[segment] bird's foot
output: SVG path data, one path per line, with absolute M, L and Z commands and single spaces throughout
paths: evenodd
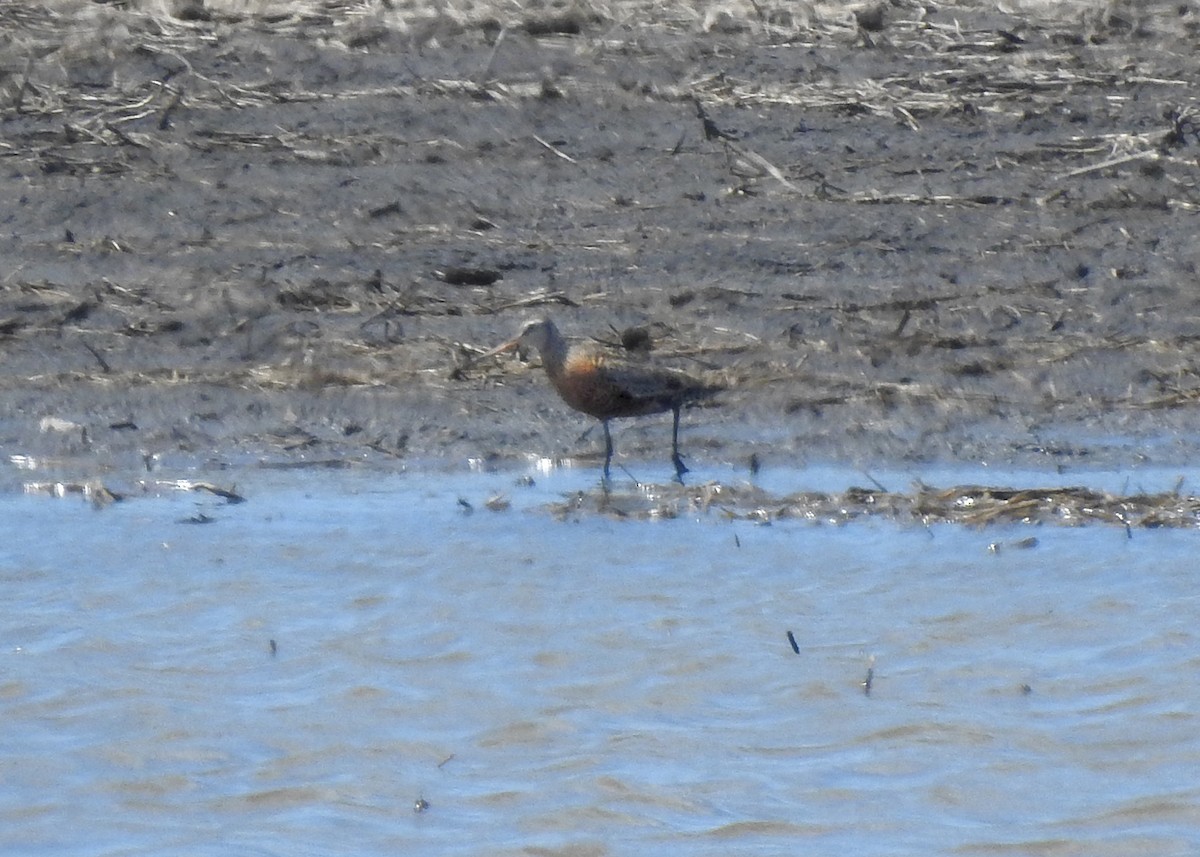
M 684 484 L 683 475 L 684 474 L 690 471 L 684 463 L 681 457 L 677 452 L 671 457 L 676 470 L 676 480 L 680 485 Z

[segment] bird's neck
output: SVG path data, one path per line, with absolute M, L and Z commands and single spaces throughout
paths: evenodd
M 544 368 L 549 375 L 556 376 L 561 374 L 567 360 L 569 349 L 567 342 L 555 331 L 553 335 L 548 338 L 544 348 L 540 352 Z

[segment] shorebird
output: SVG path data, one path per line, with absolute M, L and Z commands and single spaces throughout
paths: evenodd
M 553 387 L 569 407 L 600 420 L 605 440 L 604 480 L 608 480 L 613 447 L 609 424 L 611 419 L 673 412 L 672 459 L 678 482 L 688 470 L 679 454 L 678 437 L 681 409 L 686 405 L 712 395 L 722 389 L 673 370 L 656 366 L 621 362 L 587 347 L 569 345 L 551 320 L 542 318 L 527 322 L 516 337 L 480 356 L 481 359 L 508 351 L 531 348 L 539 352 L 545 370 Z

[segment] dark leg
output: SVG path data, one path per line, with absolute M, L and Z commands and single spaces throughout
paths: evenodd
M 684 464 L 678 450 L 678 436 L 680 417 L 680 406 L 675 406 L 673 412 L 672 461 L 676 470 L 676 480 L 683 485 L 683 474 L 688 472 L 688 468 Z
M 603 470 L 603 479 L 607 482 L 610 477 L 610 464 L 613 453 L 613 446 L 608 423 L 608 420 L 602 420 L 605 442 L 605 458 Z

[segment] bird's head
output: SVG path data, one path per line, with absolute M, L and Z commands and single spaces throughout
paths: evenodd
M 553 322 L 545 318 L 541 318 L 528 321 L 522 327 L 517 336 L 484 354 L 480 355 L 480 359 L 502 353 L 516 351 L 524 360 L 530 351 L 536 351 L 540 354 L 547 354 L 559 340 L 559 334 Z
M 552 343 L 558 339 L 558 332 L 551 320 L 544 318 L 527 321 L 523 326 L 515 340 L 518 353 L 523 355 L 531 349 L 541 354 L 548 352 Z

